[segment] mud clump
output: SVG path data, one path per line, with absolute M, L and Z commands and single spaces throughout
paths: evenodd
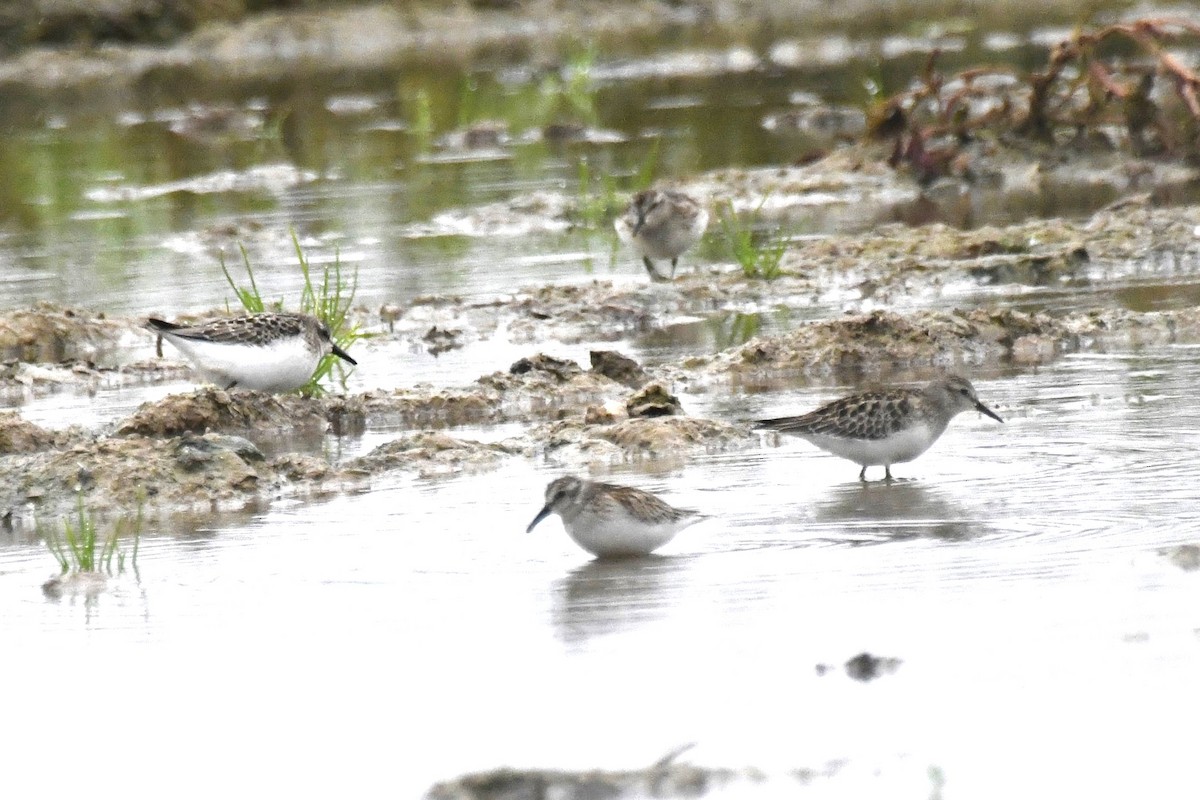
M 582 368 L 575 362 L 567 359 L 561 359 L 539 353 L 532 357 L 522 358 L 510 366 L 509 373 L 513 375 L 524 375 L 535 371 L 549 374 L 555 377 L 560 383 L 566 382 L 582 372 Z
M 1002 362 L 1030 365 L 1047 363 L 1064 353 L 1087 349 L 1101 349 L 1109 343 L 1132 345 L 1184 341 L 1200 334 L 1200 326 L 1191 311 L 1138 314 L 1117 309 L 1057 316 L 1044 313 L 1031 314 L 1009 309 L 978 309 L 967 312 L 920 312 L 907 316 L 882 311 L 803 325 L 781 336 L 755 338 L 739 347 L 718 354 L 708 366 L 713 373 L 745 376 L 774 373 L 801 373 L 836 376 L 852 380 L 864 374 L 877 374 L 891 368 L 925 367 L 937 370 Z
M 982 338 L 969 320 L 957 314 L 921 313 L 908 317 L 888 312 L 877 311 L 832 321 L 806 324 L 782 336 L 759 338 L 717 356 L 717 371 L 735 373 L 772 372 L 799 372 L 858 374 L 884 364 L 946 366 L 962 363 L 978 363 L 1003 356 L 1005 349 L 994 341 Z
M 271 482 L 274 472 L 255 447 L 241 438 L 218 434 L 190 435 L 173 439 L 149 439 L 141 437 L 101 439 L 77 445 L 65 450 L 9 457 L 0 462 L 0 513 L 10 517 L 34 507 L 39 515 L 52 517 L 74 513 L 79 496 L 93 513 L 128 512 L 144 504 L 151 507 L 190 508 L 237 507 L 257 498 L 260 485 Z
M 515 800 L 519 798 L 557 798 L 561 800 L 593 800 L 597 798 L 616 800 L 639 800 L 643 798 L 689 798 L 702 797 L 713 791 L 730 791 L 741 784 L 750 793 L 754 786 L 767 780 L 765 775 L 755 770 L 739 770 L 700 767 L 683 763 L 671 763 L 665 760 L 641 770 L 613 771 L 593 770 L 580 772 L 502 769 L 468 775 L 435 785 L 426 795 L 425 800 Z M 796 780 L 794 786 L 800 786 L 802 781 Z
M 616 445 L 629 454 L 646 455 L 669 455 L 696 448 L 708 450 L 720 449 L 735 443 L 752 440 L 750 432 L 742 427 L 719 421 L 689 417 L 659 417 L 642 419 L 631 419 L 597 430 L 595 436 Z
M 13 454 L 30 453 L 63 446 L 71 440 L 80 438 L 84 435 L 81 430 L 63 431 L 50 431 L 21 418 L 17 412 L 0 412 L 0 456 Z
M 626 404 L 627 413 L 630 418 L 648 418 L 679 415 L 683 413 L 682 405 L 676 396 L 672 394 L 663 386 L 657 383 L 653 383 L 645 386 L 630 397 Z
M 507 419 L 563 418 L 578 414 L 586 405 L 624 399 L 625 387 L 602 375 L 584 371 L 576 362 L 539 354 L 530 358 L 524 358 L 513 364 L 508 372 L 499 372 L 479 378 L 476 384 L 489 392 L 495 393 L 501 416 Z
M 678 459 L 697 452 L 710 452 L 751 445 L 757 441 L 745 427 L 713 420 L 680 416 L 666 416 L 637 419 L 628 419 L 611 424 L 595 424 L 576 418 L 553 423 L 532 433 L 532 440 L 545 448 L 549 458 L 565 466 L 592 463 L 613 463 L 635 458 L 660 459 Z
M 424 432 L 402 437 L 379 447 L 366 455 L 347 462 L 344 467 L 346 472 L 371 474 L 394 470 L 414 470 L 422 477 L 438 477 L 492 467 L 501 459 L 520 452 L 520 448 L 501 444 L 486 444 L 475 441 L 459 439 L 438 432 Z
M 632 389 L 639 389 L 650 380 L 649 376 L 637 361 L 615 351 L 605 350 L 601 351 L 593 350 L 590 354 L 591 371 L 607 377 Z
M 29 363 L 57 363 L 69 361 L 95 362 L 116 349 L 121 339 L 130 330 L 128 325 L 107 319 L 104 315 L 40 302 L 32 308 L 9 311 L 0 315 L 0 361 L 19 361 Z
M 298 428 L 325 429 L 328 424 L 324 411 L 319 403 L 294 395 L 274 395 L 260 392 L 230 391 L 209 387 L 186 394 L 171 395 L 159 401 L 143 404 L 133 415 L 118 426 L 117 436 L 169 437 L 187 433 L 202 433 L 206 431 L 291 430 Z

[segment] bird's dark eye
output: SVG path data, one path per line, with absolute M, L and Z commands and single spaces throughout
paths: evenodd
M 969 397 L 970 393 L 968 389 L 964 387 L 959 390 L 962 395 L 966 397 Z

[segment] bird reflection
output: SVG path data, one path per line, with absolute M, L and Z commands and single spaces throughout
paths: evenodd
M 648 556 L 616 560 L 593 560 L 571 571 L 556 587 L 556 601 L 552 614 L 554 625 L 560 638 L 568 644 L 581 644 L 598 635 L 622 632 L 663 617 L 680 587 L 679 576 L 688 559 L 680 556 Z
M 890 483 L 869 483 L 847 484 L 827 500 L 812 505 L 813 518 L 831 523 L 844 531 L 851 544 L 865 544 L 918 538 L 922 537 L 956 541 L 976 538 L 989 532 L 982 520 L 972 517 L 959 505 L 936 490 L 915 480 L 903 480 Z

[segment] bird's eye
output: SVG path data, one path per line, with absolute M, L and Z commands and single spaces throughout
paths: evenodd
M 969 397 L 970 393 L 968 389 L 964 387 L 959 390 L 961 394 L 965 397 Z

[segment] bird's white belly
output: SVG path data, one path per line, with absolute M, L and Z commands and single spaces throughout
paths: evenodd
M 863 466 L 889 465 L 913 460 L 929 448 L 939 436 L 927 425 L 921 424 L 906 429 L 883 439 L 872 440 L 843 438 L 819 434 L 806 434 L 804 438 L 824 450 Z
M 585 512 L 580 514 L 569 522 L 564 521 L 564 526 L 569 536 L 581 547 L 594 555 L 603 557 L 641 555 L 648 554 L 670 541 L 678 531 L 697 520 L 692 518 L 670 523 L 648 524 L 621 511 L 615 514 L 602 516 Z
M 233 383 L 238 388 L 271 392 L 284 392 L 296 389 L 306 384 L 319 364 L 319 355 L 309 350 L 300 336 L 279 341 L 265 346 L 180 340 L 173 343 L 193 361 L 204 378 L 223 387 Z

